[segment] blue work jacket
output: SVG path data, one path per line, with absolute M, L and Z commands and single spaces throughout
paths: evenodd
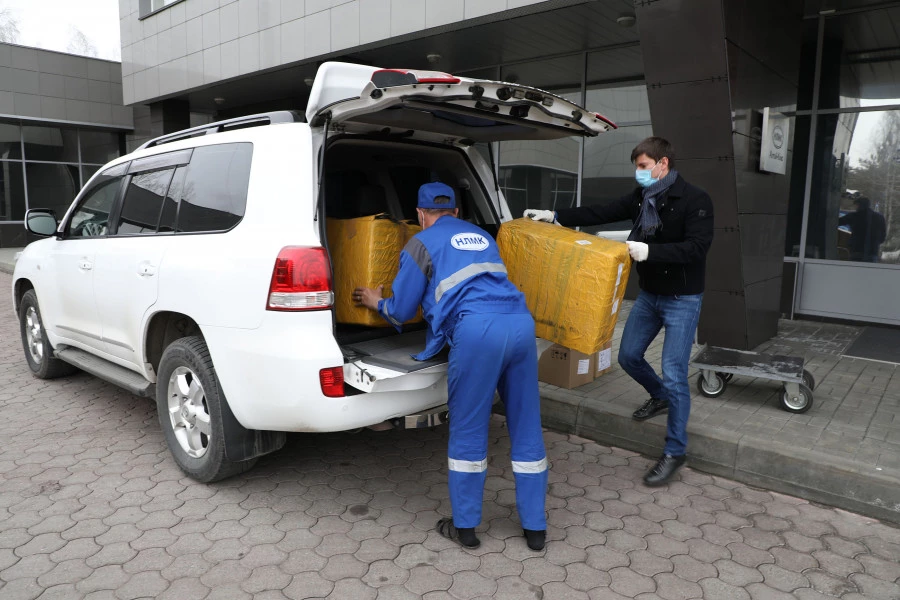
M 401 252 L 399 272 L 392 284 L 393 297 L 378 301 L 378 313 L 400 331 L 403 323 L 414 317 L 420 304 L 428 327 L 425 351 L 413 356 L 418 360 L 426 360 L 441 351 L 450 338 L 455 321 L 464 313 L 529 313 L 524 296 L 508 279 L 506 268 L 501 259 L 495 242 L 489 234 L 475 225 L 445 214 L 428 228 L 415 235 Z

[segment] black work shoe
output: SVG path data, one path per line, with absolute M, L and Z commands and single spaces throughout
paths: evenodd
M 524 534 L 528 547 L 533 550 L 538 551 L 542 550 L 545 545 L 546 530 L 533 530 L 523 529 Z
M 474 528 L 458 528 L 453 525 L 452 518 L 441 518 L 436 525 L 436 529 L 441 536 L 458 543 L 467 548 L 473 549 L 480 547 L 480 541 L 474 533 Z
M 673 456 L 665 454 L 661 457 L 645 476 L 643 480 L 645 484 L 650 487 L 656 487 L 666 484 L 680 467 L 685 464 L 686 458 L 684 455 L 680 456 Z
M 650 398 L 638 409 L 633 414 L 633 418 L 640 421 L 648 419 L 660 413 L 668 411 L 669 404 L 667 400 L 655 398 Z

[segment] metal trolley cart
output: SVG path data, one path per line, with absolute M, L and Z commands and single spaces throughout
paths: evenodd
M 691 364 L 701 370 L 697 384 L 699 392 L 706 397 L 713 398 L 720 396 L 735 375 L 751 377 L 783 382 L 781 398 L 781 407 L 788 412 L 797 413 L 804 413 L 812 407 L 815 382 L 811 373 L 804 368 L 804 359 L 800 357 L 774 355 L 709 346 L 704 346 L 692 359 Z

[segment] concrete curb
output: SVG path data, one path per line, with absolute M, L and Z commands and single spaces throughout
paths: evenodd
M 870 465 L 809 450 L 794 447 L 749 435 L 689 424 L 688 465 L 700 471 L 729 478 L 748 484 L 852 511 L 882 520 L 900 524 L 900 470 L 887 468 L 877 470 Z M 655 458 L 661 454 L 665 435 L 666 422 L 664 414 L 640 423 L 630 416 L 635 407 L 612 403 L 595 402 L 585 397 L 572 397 L 573 390 L 542 389 L 542 422 L 545 427 L 636 452 Z

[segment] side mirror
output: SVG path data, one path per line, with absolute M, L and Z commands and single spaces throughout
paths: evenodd
M 49 209 L 32 209 L 27 211 L 25 218 L 25 226 L 26 230 L 38 236 L 47 237 L 55 235 L 58 227 L 58 222 L 54 211 Z

